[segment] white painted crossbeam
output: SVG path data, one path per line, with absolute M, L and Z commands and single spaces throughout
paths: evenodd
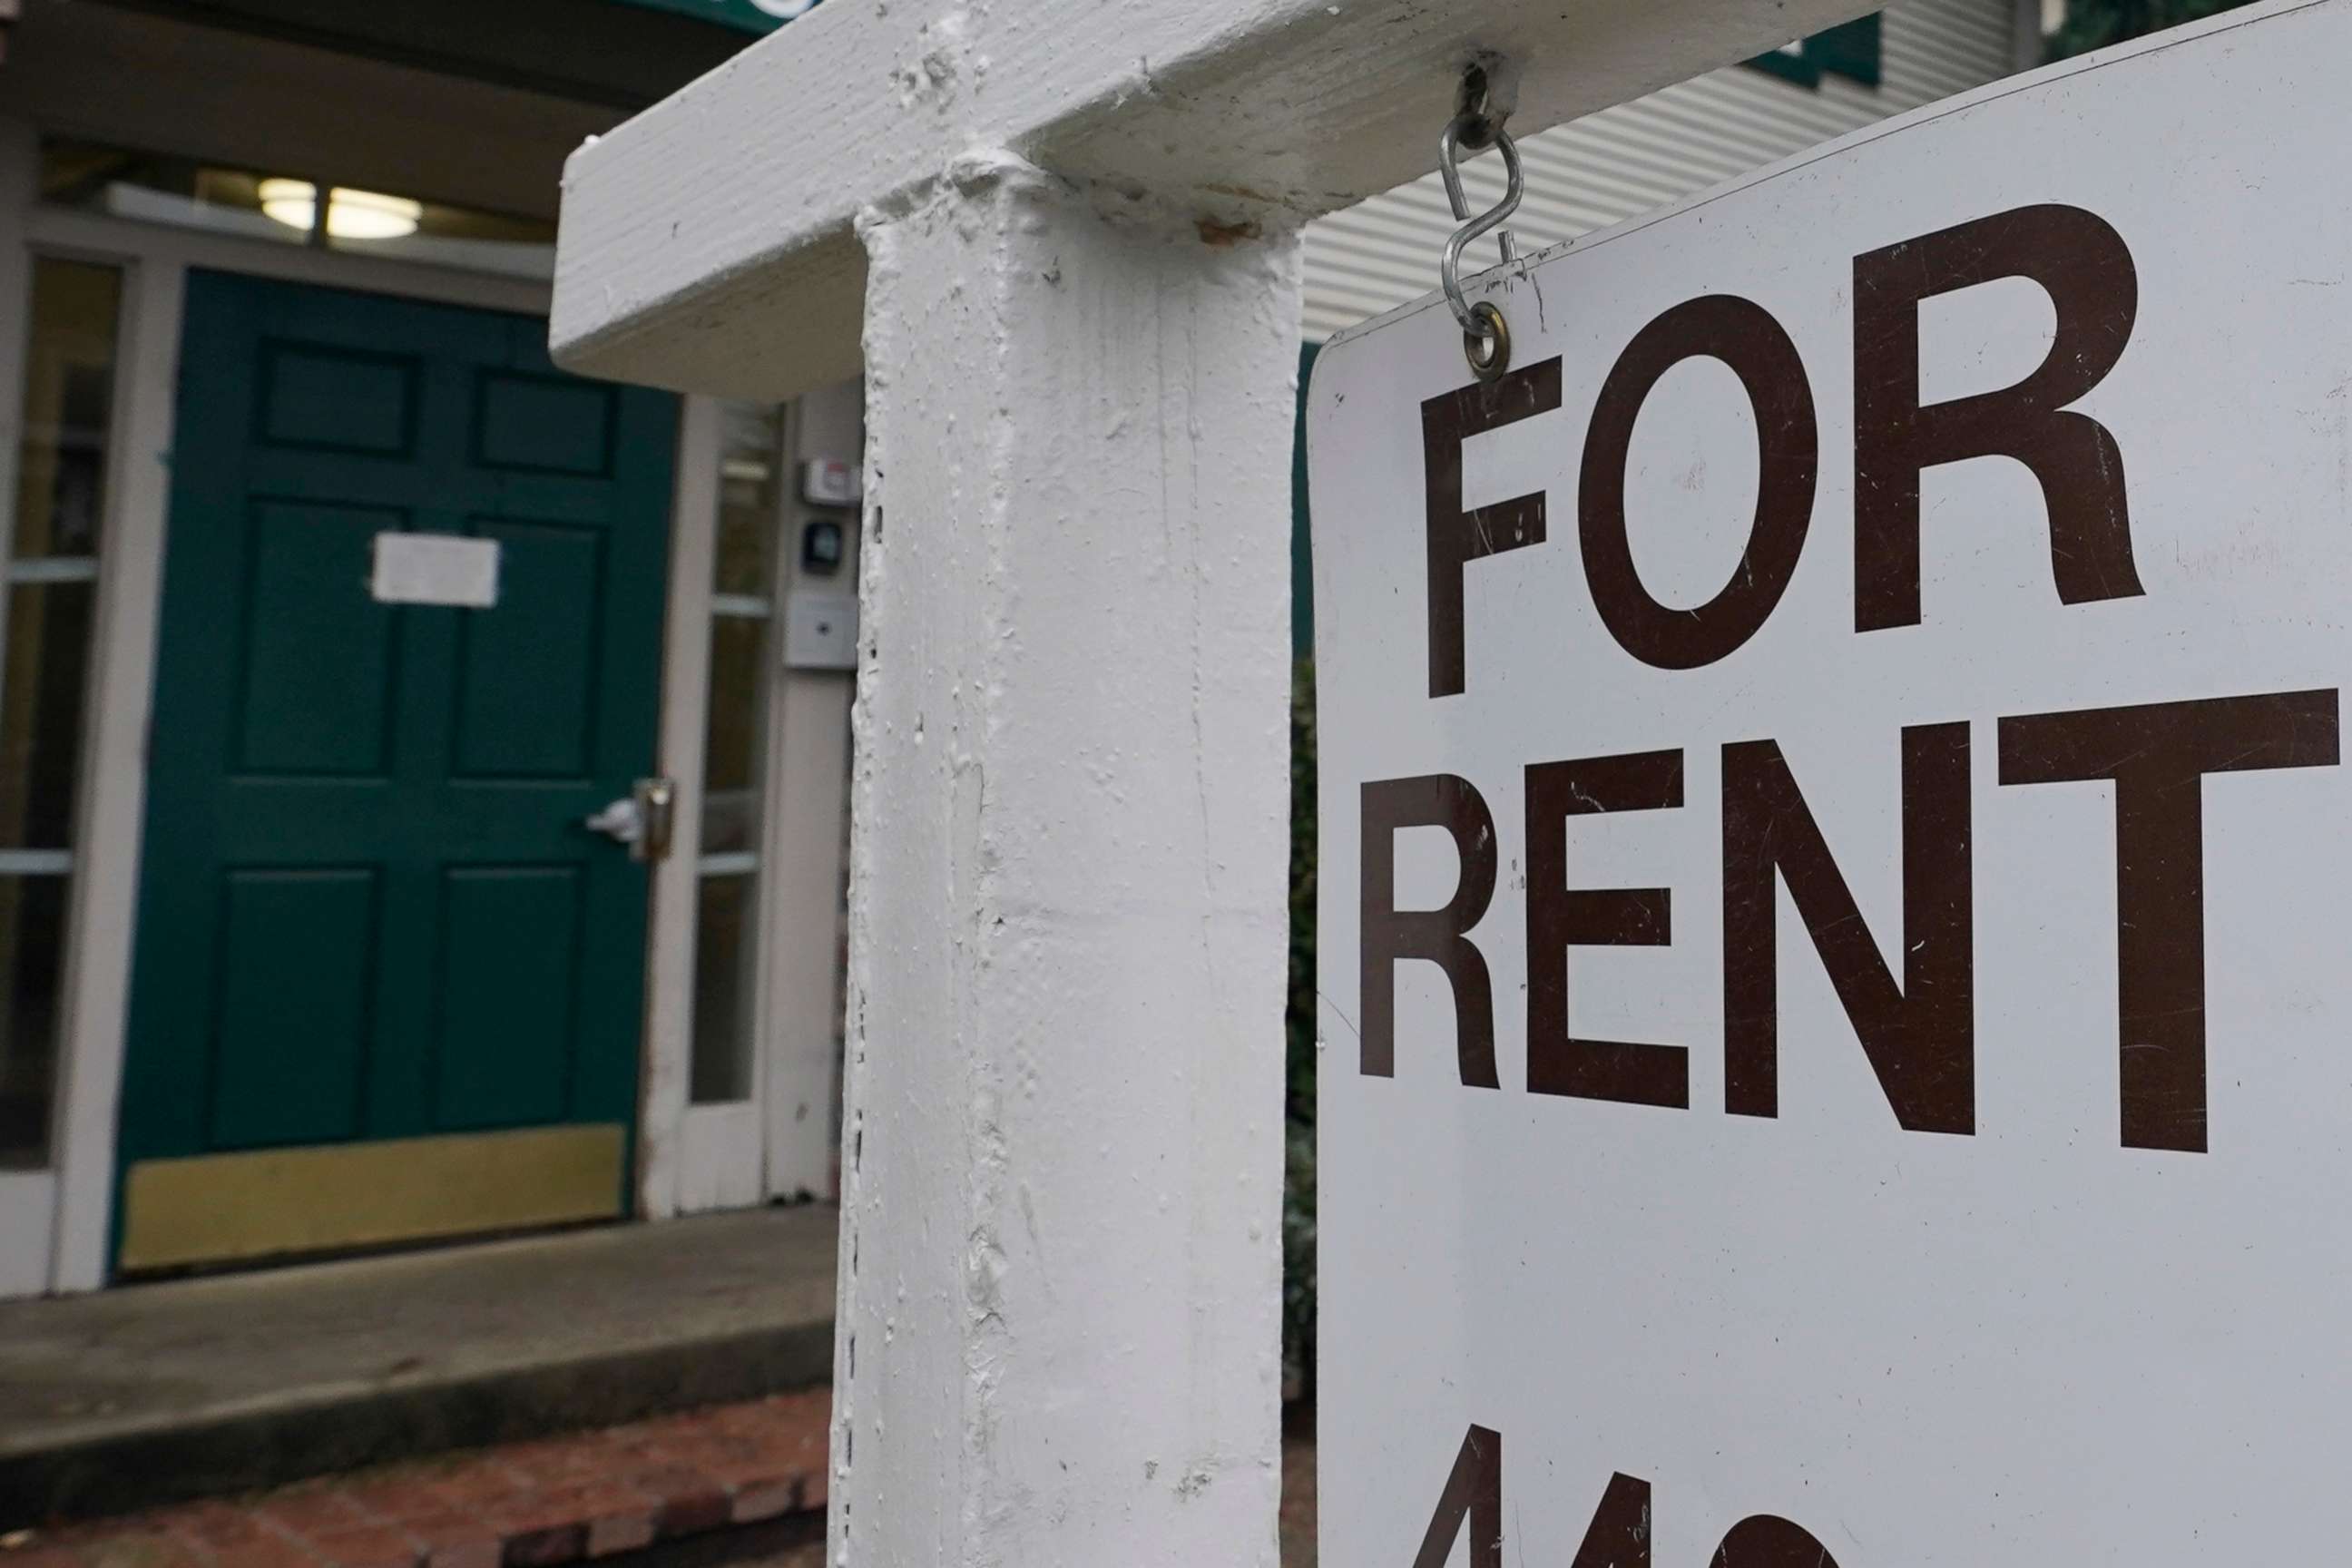
M 1851 0 L 835 0 L 574 157 L 567 173 L 553 333 L 558 359 L 584 372 L 715 395 L 772 399 L 864 371 L 868 397 L 843 1166 L 843 1237 L 830 1558 L 845 1568 L 1272 1567 L 1278 1475 L 1291 424 L 1299 336 L 1299 228 L 1306 219 L 1427 171 L 1465 63 L 1492 53 L 1520 71 L 1514 129 L 1528 132 L 1781 43 L 1863 9 Z
M 1427 173 L 1462 66 L 1482 51 L 1500 54 L 1522 68 L 1515 130 L 1527 133 L 1764 50 L 1867 9 L 1856 0 L 833 0 L 572 157 L 567 169 L 552 332 L 558 360 L 591 374 L 704 393 L 773 399 L 856 373 L 866 264 L 851 226 L 860 210 L 904 199 L 973 149 L 1006 150 L 1056 174 L 1148 188 L 1219 225 L 1318 216 Z

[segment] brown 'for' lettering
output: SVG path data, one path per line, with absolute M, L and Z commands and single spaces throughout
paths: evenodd
M 1460 1078 L 1465 1087 L 1499 1088 L 1495 1055 L 1491 984 L 1486 960 L 1465 934 L 1484 917 L 1497 879 L 1497 847 L 1491 812 L 1474 785 L 1455 774 L 1437 774 L 1364 783 L 1360 792 L 1360 1072 L 1371 1076 L 1394 1076 L 1394 966 L 1400 959 L 1421 959 L 1438 964 L 1448 978 L 1454 1004 Z M 1461 868 L 1455 890 L 1444 906 L 1429 910 L 1395 910 L 1395 834 L 1410 826 L 1443 826 L 1454 841 Z
M 1463 444 L 1467 437 L 1560 407 L 1562 363 L 1556 357 L 1512 372 L 1492 384 L 1478 383 L 1426 400 L 1422 405 L 1424 453 L 1429 695 L 1433 699 L 1465 691 L 1464 567 L 1470 561 L 1545 542 L 1547 534 L 1547 500 L 1541 490 L 1465 511 L 1462 503 Z
M 2117 899 L 2121 1143 L 2127 1147 L 2204 1152 L 2209 1147 L 2205 1012 L 2201 778 L 2211 773 L 2334 765 L 2339 762 L 2337 691 L 2327 689 L 2009 717 L 1999 721 L 2000 781 L 2003 785 L 2103 780 L 2114 781 Z
M 1855 627 L 1860 632 L 1919 623 L 1921 470 L 1980 456 L 2005 455 L 2027 466 L 2042 486 L 2048 515 L 2053 570 L 2061 600 L 2069 605 L 2141 595 L 2132 552 L 2122 455 L 2114 437 L 2096 419 L 2064 407 L 2095 387 L 2119 361 L 2137 319 L 2137 276 L 2130 252 L 2112 226 L 2080 207 L 2043 204 L 1997 214 L 1859 256 L 1853 260 L 1855 418 Z M 1923 300 L 2010 276 L 2040 283 L 2054 306 L 2057 331 L 2048 353 L 2035 372 L 2008 388 L 1921 407 L 1918 307 Z
M 1898 989 L 1777 743 L 1769 740 L 1726 745 L 1722 758 L 1726 1068 L 1726 1110 L 1769 1118 L 1778 1115 L 1777 878 L 1784 881 L 1898 1123 L 1906 1130 L 1966 1134 L 1974 1132 L 1973 971 L 1969 730 L 1959 721 L 1903 730 L 1904 983 Z
M 1671 896 L 1669 889 L 1568 889 L 1566 882 L 1567 817 L 1583 813 L 1677 808 L 1683 805 L 1683 756 L 1675 750 L 1532 764 L 1524 771 L 1528 861 L 1526 915 L 1528 973 L 1527 1082 L 1531 1092 L 1678 1108 L 1688 1106 L 1686 1051 L 1676 1046 L 1573 1037 L 1569 1032 L 1569 948 L 1573 945 L 1666 945 L 1671 940 Z
M 1588 431 L 1580 473 L 1579 529 L 1583 563 L 1597 611 L 1614 638 L 1633 656 L 1656 668 L 1690 669 L 1719 660 L 1751 638 L 1777 605 L 1797 564 L 1810 524 L 1818 472 L 1818 433 L 1810 387 L 1796 347 L 1774 318 L 1759 305 L 1739 297 L 1717 294 L 1683 301 L 1647 323 L 1620 355 L 1601 388 Z M 1632 436 L 1644 400 L 1666 372 L 1687 358 L 1717 357 L 1737 374 L 1750 399 L 1757 427 L 1759 460 L 1756 510 L 1743 556 L 1723 590 L 1694 610 L 1666 606 L 1649 595 L 1632 559 L 1624 506 L 1624 484 Z

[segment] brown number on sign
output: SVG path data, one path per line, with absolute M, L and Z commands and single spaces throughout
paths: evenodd
M 1466 1517 L 1470 1531 L 1469 1568 L 1502 1568 L 1501 1492 L 1501 1435 L 1497 1432 L 1474 1424 L 1468 1428 L 1413 1563 L 1413 1568 L 1444 1568 Z
M 1466 1521 L 1470 1533 L 1468 1568 L 1502 1568 L 1502 1435 L 1493 1429 L 1473 1424 L 1466 1432 L 1412 1568 L 1444 1568 Z M 1652 1510 L 1650 1483 L 1621 1473 L 1612 1474 L 1569 1568 L 1652 1568 Z M 1725 1534 L 1710 1559 L 1710 1568 L 1839 1568 L 1827 1548 L 1804 1529 L 1778 1515 L 1754 1515 L 1738 1521 Z

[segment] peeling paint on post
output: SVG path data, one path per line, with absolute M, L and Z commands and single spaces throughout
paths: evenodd
M 1853 16 L 1863 0 L 1024 0 L 824 5 L 570 161 L 551 336 L 571 368 L 718 395 L 782 398 L 867 366 L 870 445 L 858 728 L 834 1558 L 859 1568 L 1269 1565 L 1275 1554 L 1287 784 L 1289 463 L 1299 321 L 1298 225 L 1429 171 L 1464 61 L 1489 50 L 1525 65 L 1514 128 L 1530 132 Z
M 1271 1563 L 1276 1502 L 1286 816 L 1288 584 L 1283 566 L 1299 274 L 1296 230 L 1203 240 L 1192 214 L 1053 177 L 1004 155 L 962 159 L 938 185 L 859 220 L 872 260 L 864 670 L 858 697 L 835 1554 L 843 1563 Z

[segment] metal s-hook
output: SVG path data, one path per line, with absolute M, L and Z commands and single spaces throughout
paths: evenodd
M 1461 258 L 1468 244 L 1505 224 L 1519 206 L 1524 194 L 1523 170 L 1516 144 L 1502 124 L 1508 109 L 1496 109 L 1487 99 L 1486 68 L 1474 65 L 1465 76 L 1461 108 L 1441 137 L 1441 172 L 1454 216 L 1461 225 L 1445 244 L 1441 259 L 1441 283 L 1449 307 L 1464 331 L 1465 360 L 1482 381 L 1494 381 L 1507 371 L 1511 354 L 1508 330 L 1500 310 L 1489 300 L 1472 306 L 1461 289 Z M 1503 156 L 1507 185 L 1501 202 L 1485 213 L 1473 217 L 1458 168 L 1463 149 L 1478 150 L 1491 143 Z M 1503 261 L 1517 259 L 1516 241 L 1507 229 L 1498 238 Z

